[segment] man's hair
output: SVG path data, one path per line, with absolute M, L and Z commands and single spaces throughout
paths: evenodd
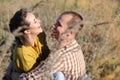
M 29 12 L 25 9 L 21 9 L 17 11 L 11 19 L 9 25 L 11 33 L 12 32 L 13 32 L 20 27 L 25 26 L 23 25 L 27 25 L 27 23 L 25 21 L 26 14 Z M 23 31 L 22 29 L 21 32 Z
M 67 23 L 68 27 L 67 30 L 72 29 L 77 33 L 80 29 L 81 31 L 81 29 L 83 26 L 83 18 L 79 13 L 72 11 L 65 11 L 67 12 L 63 12 L 61 15 L 61 16 L 64 15 L 68 15 L 69 14 L 73 16 L 71 20 Z

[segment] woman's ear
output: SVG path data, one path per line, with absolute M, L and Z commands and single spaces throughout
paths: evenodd
M 24 33 L 26 34 L 30 34 L 30 30 L 25 30 Z

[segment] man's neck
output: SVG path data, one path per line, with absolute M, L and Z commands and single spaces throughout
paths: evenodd
M 75 39 L 71 39 L 67 40 L 65 39 L 60 41 L 59 42 L 59 46 L 60 48 L 65 47 L 73 41 Z

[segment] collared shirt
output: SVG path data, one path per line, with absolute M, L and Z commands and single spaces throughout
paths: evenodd
M 46 78 L 49 78 L 51 74 L 52 74 L 59 71 L 63 72 L 64 76 L 65 74 L 66 80 L 77 80 L 78 78 L 79 77 L 84 75 L 86 71 L 85 67 L 85 63 L 83 53 L 82 53 L 80 45 L 75 41 L 77 40 L 72 40 L 71 42 L 67 42 L 69 43 L 64 47 L 58 50 L 51 52 L 51 53 L 47 59 L 45 61 L 43 65 L 39 65 L 38 67 L 31 71 L 26 74 L 22 74 L 20 77 L 21 79 L 26 80 L 49 80 Z

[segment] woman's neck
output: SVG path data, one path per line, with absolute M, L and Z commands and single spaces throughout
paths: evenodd
M 37 36 L 28 35 L 28 40 L 27 40 L 29 44 L 29 45 L 34 46 L 35 46 L 35 37 Z

